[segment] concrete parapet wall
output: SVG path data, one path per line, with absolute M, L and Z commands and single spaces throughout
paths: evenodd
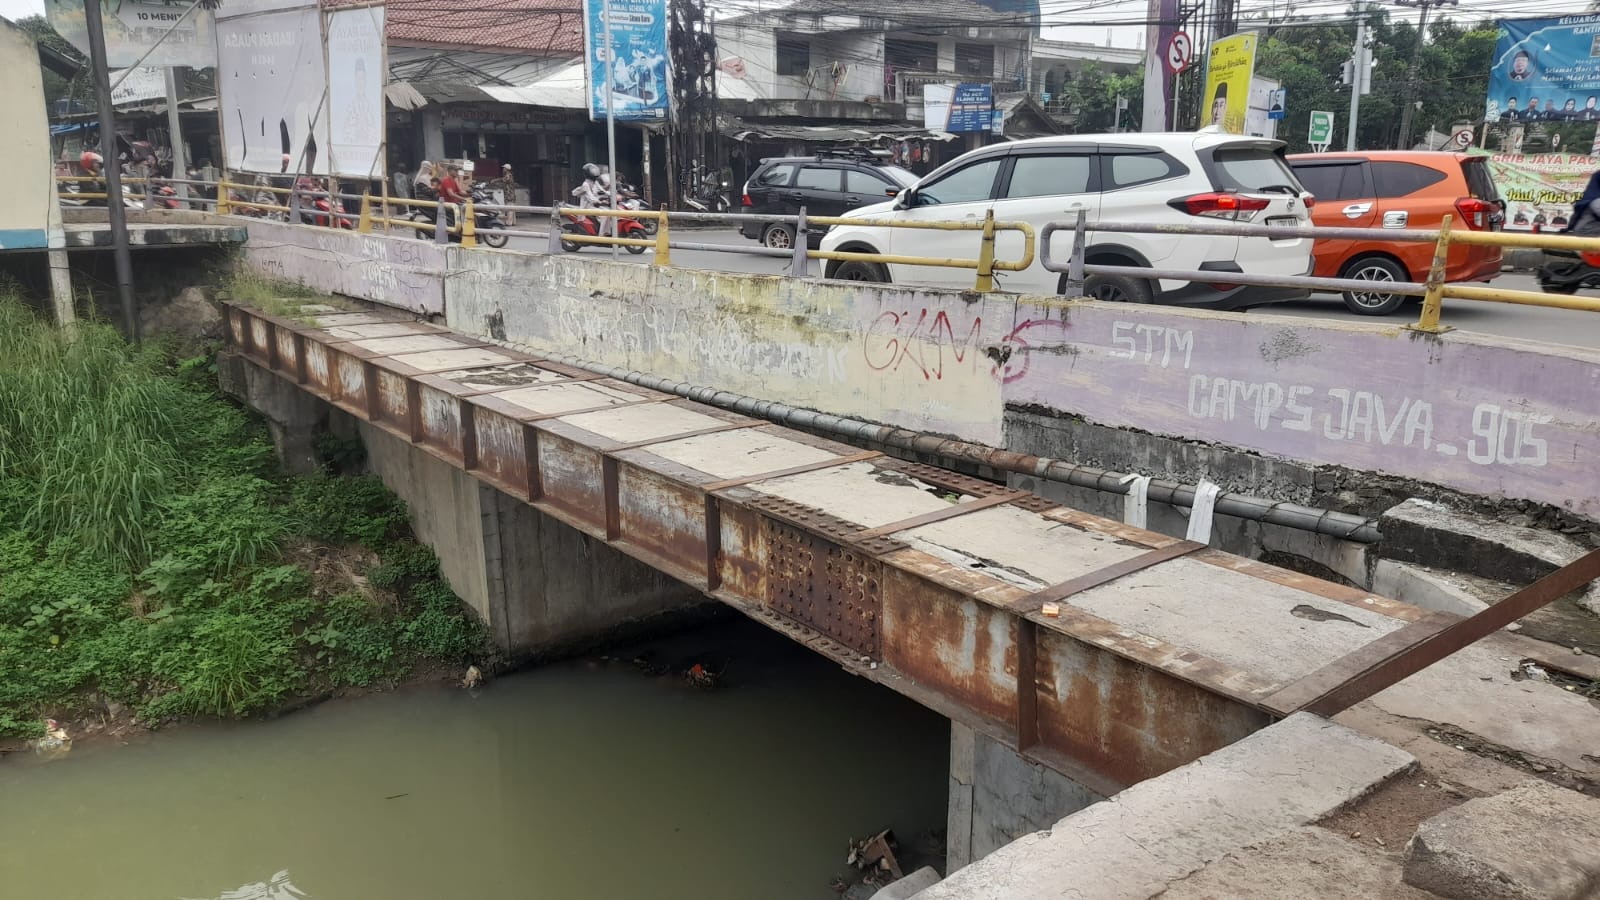
M 1186 466 L 1215 480 L 1263 466 L 1286 477 L 1282 485 L 1252 483 L 1255 491 L 1297 500 L 1316 491 L 1314 466 L 1334 466 L 1432 483 L 1463 493 L 1530 500 L 1600 521 L 1600 483 L 1590 476 L 1600 455 L 1600 429 L 1593 398 L 1600 395 L 1600 352 L 1457 332 L 1429 337 L 1396 327 L 949 291 L 921 290 L 613 263 L 597 257 L 444 248 L 410 238 L 364 236 L 302 226 L 252 222 L 244 264 L 255 271 L 445 318 L 457 330 L 795 405 L 1034 452 L 1039 431 L 1022 417 L 1066 418 L 1137 434 L 1128 447 L 1151 445 L 1152 467 L 1173 455 L 1152 443 L 1175 438 L 1211 447 Z M 1252 460 L 1292 460 L 1290 467 Z

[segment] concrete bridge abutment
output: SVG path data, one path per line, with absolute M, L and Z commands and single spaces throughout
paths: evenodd
M 559 655 L 659 626 L 713 603 L 700 592 L 539 511 L 415 445 L 362 421 L 234 353 L 218 353 L 219 381 L 224 389 L 264 417 L 283 469 L 302 474 L 322 467 L 318 441 L 326 434 L 362 440 L 369 470 L 406 503 L 417 538 L 435 550 L 444 579 L 487 627 L 498 650 L 514 659 Z

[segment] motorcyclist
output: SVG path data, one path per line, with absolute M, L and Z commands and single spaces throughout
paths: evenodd
M 599 197 L 599 181 L 601 174 L 600 168 L 596 164 L 590 163 L 583 166 L 585 180 L 572 190 L 571 195 L 581 208 L 595 208 Z
M 81 192 L 86 193 L 107 194 L 107 188 L 104 176 L 104 165 L 102 157 L 98 153 L 91 151 L 85 151 L 80 155 L 79 165 L 85 175 L 97 180 L 82 183 Z M 85 200 L 85 204 L 91 206 L 108 206 L 106 198 Z
M 1574 205 L 1573 213 L 1562 232 L 1581 236 L 1589 236 L 1600 235 L 1600 170 L 1592 174 L 1584 191 Z

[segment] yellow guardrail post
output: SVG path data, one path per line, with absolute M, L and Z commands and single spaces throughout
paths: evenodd
M 216 212 L 220 215 L 231 215 L 230 194 L 230 185 L 225 171 L 221 173 L 217 185 Z
M 363 193 L 357 225 L 357 231 L 360 233 L 370 233 L 372 230 L 372 210 L 370 193 L 364 191 Z
M 654 265 L 661 266 L 670 266 L 669 229 L 667 206 L 662 204 L 659 211 L 658 228 L 655 237 L 655 248 Z
M 469 248 L 477 246 L 475 216 L 472 199 L 468 198 L 464 205 L 460 224 L 461 246 Z
M 1418 321 L 1410 328 L 1416 331 L 1436 334 L 1451 329 L 1440 325 L 1441 308 L 1448 258 L 1452 216 L 1447 214 L 1442 219 L 1434 256 L 1427 280 L 1422 309 Z
M 995 248 L 995 222 L 992 208 L 986 214 L 982 233 L 975 288 L 977 292 L 988 292 L 994 289 L 993 275 Z

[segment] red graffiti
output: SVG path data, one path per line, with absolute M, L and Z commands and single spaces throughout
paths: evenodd
M 875 371 L 900 371 L 902 366 L 911 366 L 927 380 L 942 380 L 946 371 L 947 356 L 957 365 L 966 363 L 970 357 L 975 362 L 980 352 L 977 345 L 982 322 L 981 317 L 974 317 L 965 334 L 958 338 L 957 329 L 946 312 L 923 309 L 915 314 L 908 312 L 885 312 L 878 317 L 864 337 L 863 347 L 866 363 Z
M 1051 336 L 1059 339 L 1066 332 L 1066 321 L 1046 318 L 1046 320 L 1025 320 L 1019 324 L 995 347 L 989 348 L 986 352 L 994 362 L 993 375 L 1003 384 L 1010 384 L 1022 379 L 1028 373 L 1032 346 L 1024 335 L 1033 334 L 1036 340 L 1044 340 Z

